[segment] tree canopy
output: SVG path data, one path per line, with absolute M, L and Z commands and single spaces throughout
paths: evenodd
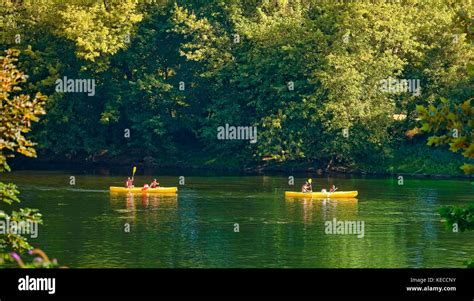
M 462 149 L 467 160 L 472 160 L 472 113 L 456 119 L 456 110 L 473 111 L 470 102 L 465 102 L 472 94 L 472 77 L 469 73 L 473 56 L 472 45 L 465 42 L 473 35 L 465 16 L 472 16 L 472 8 L 467 1 L 416 0 L 398 1 L 255 0 L 235 1 L 132 1 L 37 0 L 5 1 L 0 26 L 4 29 L 3 46 L 22 49 L 20 65 L 31 78 L 26 92 L 38 90 L 49 97 L 46 107 L 47 114 L 36 126 L 32 136 L 44 156 L 61 156 L 82 160 L 123 162 L 127 160 L 142 161 L 150 157 L 154 163 L 184 162 L 193 163 L 194 158 L 202 158 L 200 164 L 235 160 L 240 166 L 267 160 L 278 162 L 310 161 L 322 166 L 333 164 L 355 167 L 369 164 L 390 166 L 399 148 L 416 146 L 423 150 L 428 135 L 418 130 L 429 126 L 420 124 L 419 118 L 433 106 L 437 106 L 445 98 L 446 108 L 439 107 L 439 114 L 453 111 L 446 120 L 438 118 L 438 126 L 450 132 L 453 126 L 458 127 L 462 136 L 451 145 L 452 150 Z M 217 128 L 226 124 L 258 127 L 258 142 L 216 140 Z M 55 93 L 55 80 L 65 77 L 79 79 L 96 79 L 96 96 L 90 97 L 83 93 Z M 383 90 L 380 82 L 391 81 L 401 84 L 401 89 Z M 418 94 L 405 88 L 417 81 L 420 89 Z M 430 138 L 430 144 L 439 144 L 443 138 Z M 473 170 L 464 165 L 466 173 Z

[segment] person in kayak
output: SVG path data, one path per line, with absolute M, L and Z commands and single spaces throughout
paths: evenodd
M 126 187 L 129 188 L 134 188 L 133 182 L 133 178 L 128 177 L 128 179 L 126 181 Z
M 148 184 L 144 184 L 144 185 L 141 189 L 142 192 L 144 192 L 149 189 L 149 185 Z
M 332 185 L 330 189 L 331 194 L 332 193 L 336 191 L 337 189 L 338 188 L 334 185 Z
M 301 189 L 302 192 L 304 193 L 308 192 L 312 192 L 312 187 L 311 182 L 312 184 L 312 179 L 308 179 L 303 185 Z
M 155 179 L 151 182 L 150 187 L 151 188 L 155 188 L 159 187 L 159 181 L 158 183 L 156 179 Z

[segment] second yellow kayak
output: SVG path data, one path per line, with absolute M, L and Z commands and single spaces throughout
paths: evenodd
M 135 193 L 177 193 L 177 187 L 167 187 L 149 188 L 137 187 L 133 188 L 119 187 L 110 186 L 110 192 L 122 192 L 126 193 L 130 192 Z
M 357 197 L 358 193 L 358 191 L 337 191 L 332 193 L 328 192 L 327 193 L 321 192 L 308 192 L 306 193 L 302 192 L 298 192 L 286 191 L 285 193 L 285 197 L 302 197 L 323 198 L 353 198 Z

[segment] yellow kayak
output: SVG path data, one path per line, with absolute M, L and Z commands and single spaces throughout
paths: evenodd
M 291 200 L 296 201 L 302 201 L 300 200 L 309 201 L 329 201 L 337 203 L 342 203 L 346 204 L 357 203 L 359 199 L 355 198 L 318 198 L 309 196 L 307 197 L 286 197 L 286 200 L 289 201 Z
M 306 192 L 308 193 L 298 192 L 286 191 L 285 193 L 285 197 L 298 197 L 325 198 L 353 198 L 357 197 L 358 193 L 358 191 L 337 191 L 332 193 L 328 192 L 327 193 L 321 192 Z
M 149 188 L 137 187 L 133 188 L 119 187 L 110 186 L 110 192 L 122 192 L 126 193 L 130 192 L 135 193 L 177 193 L 177 187 L 167 187 Z

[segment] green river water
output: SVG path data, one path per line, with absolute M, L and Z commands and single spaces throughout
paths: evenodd
M 299 190 L 304 177 L 295 177 L 296 186 L 288 186 L 288 176 L 185 176 L 185 186 L 178 185 L 178 176 L 157 176 L 162 186 L 179 186 L 178 196 L 110 194 L 108 190 L 109 185 L 120 186 L 126 176 L 76 175 L 66 172 L 20 171 L 2 175 L 2 181 L 17 183 L 21 192 L 22 206 L 40 209 L 45 223 L 39 227 L 39 238 L 30 239 L 31 244 L 44 250 L 63 265 L 70 267 L 93 267 L 184 268 L 190 267 L 213 268 L 320 268 L 463 267 L 466 259 L 474 257 L 474 232 L 454 233 L 444 226 L 437 211 L 441 205 L 466 204 L 474 199 L 474 187 L 468 180 L 424 179 L 405 178 L 403 185 L 398 185 L 398 178 L 314 178 L 313 188 L 320 188 L 334 182 L 342 190 L 359 190 L 358 200 L 337 200 L 285 199 L 284 190 Z M 325 234 L 325 222 L 335 219 L 342 221 L 364 221 L 364 236 L 360 238 L 353 234 L 341 235 Z M 136 182 L 140 185 L 152 177 L 138 176 Z M 70 185 L 70 175 L 75 175 L 75 185 Z M 130 232 L 125 231 L 130 224 Z

